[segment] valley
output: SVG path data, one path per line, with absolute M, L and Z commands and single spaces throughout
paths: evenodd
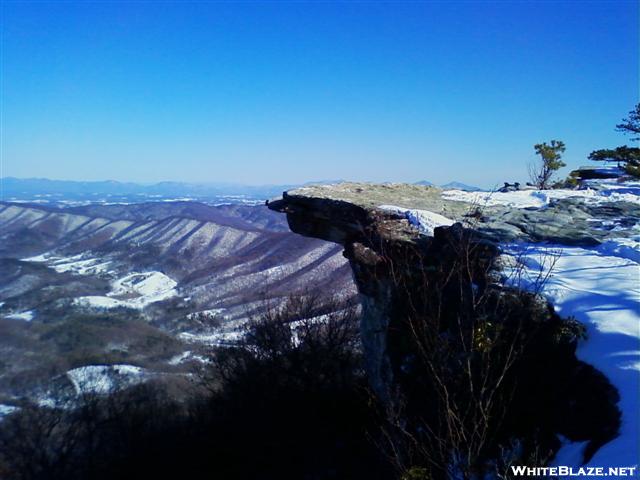
M 277 301 L 292 293 L 303 293 L 308 288 L 350 296 L 356 294 L 349 267 L 337 245 L 291 234 L 283 217 L 261 205 L 235 205 L 213 206 L 192 202 L 156 202 L 121 205 L 90 205 L 66 208 L 5 202 L 0 204 L 0 348 L 3 360 L 0 366 L 0 403 L 10 403 L 20 396 L 45 396 L 51 379 L 67 375 L 67 388 L 78 369 L 93 365 L 113 364 L 134 365 L 148 373 L 189 374 L 211 347 L 228 341 L 265 301 Z

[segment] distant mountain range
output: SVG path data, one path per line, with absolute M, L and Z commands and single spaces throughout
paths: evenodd
M 445 184 L 439 185 L 440 188 L 447 189 L 452 189 L 470 191 L 481 191 L 482 189 L 478 187 L 469 185 L 457 181 L 453 181 Z M 433 183 L 426 180 L 415 182 L 416 185 L 431 186 L 436 186 Z
M 283 191 L 306 185 L 283 184 L 279 185 L 246 185 L 220 182 L 205 184 L 169 181 L 151 184 L 113 181 L 80 181 L 54 180 L 43 178 L 25 178 L 6 177 L 0 179 L 0 201 L 26 202 L 58 206 L 85 205 L 95 203 L 138 203 L 152 201 L 169 201 L 182 200 L 199 201 L 210 205 L 227 204 L 255 204 L 262 203 L 266 200 L 281 195 Z M 317 184 L 340 183 L 342 180 L 323 180 L 309 183 Z
M 273 185 L 253 186 L 228 183 L 220 183 L 202 184 L 167 181 L 153 184 L 146 184 L 112 181 L 77 181 L 53 180 L 42 178 L 33 178 L 21 179 L 12 177 L 0 178 L 0 189 L 4 197 L 42 194 L 82 195 L 110 195 L 114 196 L 131 195 L 139 195 L 167 197 L 174 196 L 189 196 L 197 198 L 212 197 L 231 195 L 244 195 L 252 197 L 265 199 L 275 195 L 279 195 L 284 190 L 294 187 L 294 185 Z
M 136 203 L 154 201 L 192 200 L 212 204 L 255 204 L 280 195 L 284 191 L 311 184 L 325 184 L 340 183 L 344 180 L 323 180 L 298 184 L 264 185 L 247 185 L 219 182 L 205 184 L 167 181 L 152 184 L 112 181 L 80 181 L 54 180 L 43 178 L 25 178 L 6 177 L 0 179 L 0 201 L 16 201 L 63 206 L 76 205 L 85 205 L 91 203 Z M 451 182 L 440 187 L 444 188 L 476 191 L 481 189 L 458 182 Z M 419 181 L 418 185 L 434 185 L 427 181 Z

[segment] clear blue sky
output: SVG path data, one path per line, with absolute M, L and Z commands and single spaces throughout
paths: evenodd
M 487 187 L 505 180 L 526 180 L 526 163 L 534 158 L 532 144 L 556 138 L 568 144 L 565 158 L 571 168 L 585 163 L 590 150 L 631 143 L 613 128 L 639 100 L 639 9 L 637 1 L 544 1 L 280 2 L 276 1 L 232 2 L 15 2 L 2 0 L 2 175 L 80 180 L 239 182 L 252 184 L 287 183 L 339 178 L 370 181 L 458 180 Z

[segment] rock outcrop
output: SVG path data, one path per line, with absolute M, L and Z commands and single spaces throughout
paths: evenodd
M 398 277 L 411 278 L 413 266 L 438 265 L 443 245 L 451 237 L 473 232 L 475 243 L 486 246 L 488 259 L 495 253 L 495 246 L 498 242 L 520 240 L 531 242 L 548 242 L 569 245 L 596 245 L 611 236 L 611 225 L 621 221 L 636 221 L 640 216 L 640 205 L 626 202 L 591 204 L 571 198 L 559 199 L 542 208 L 511 208 L 504 206 L 477 207 L 463 202 L 444 199 L 440 189 L 426 186 L 395 184 L 380 185 L 345 183 L 337 185 L 312 186 L 285 192 L 282 199 L 267 202 L 270 209 L 286 213 L 291 231 L 344 245 L 344 256 L 349 260 L 360 295 L 363 311 L 361 332 L 369 380 L 380 398 L 384 398 L 391 383 L 392 371 L 388 349 L 388 334 L 391 310 L 395 302 L 402 301 L 397 293 Z M 423 235 L 407 218 L 402 209 L 425 210 L 448 218 L 457 223 L 450 227 L 444 226 L 435 228 L 433 236 Z M 400 209 L 380 208 L 386 205 L 394 205 Z
M 578 246 L 594 246 L 607 240 L 612 236 L 611 231 L 620 222 L 640 222 L 640 204 L 620 201 L 606 203 L 598 202 L 586 202 L 581 198 L 562 198 L 552 200 L 542 208 L 516 208 L 500 205 L 471 204 L 442 197 L 442 190 L 435 187 L 401 184 L 379 184 L 343 183 L 335 185 L 325 185 L 306 187 L 284 192 L 282 199 L 267 202 L 270 209 L 287 213 L 290 227 L 294 232 L 343 244 L 363 232 L 363 228 L 375 222 L 388 235 L 400 238 L 411 238 L 417 234 L 417 230 L 408 228 L 406 218 L 379 207 L 386 205 L 393 205 L 406 209 L 425 210 L 448 218 L 474 230 L 484 238 L 498 242 L 512 241 L 547 242 Z M 630 235 L 628 227 L 615 232 L 616 238 Z

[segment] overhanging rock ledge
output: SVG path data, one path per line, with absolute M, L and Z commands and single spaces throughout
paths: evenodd
M 403 301 L 397 289 L 398 280 L 410 281 L 416 269 L 448 261 L 441 247 L 455 237 L 472 234 L 475 242 L 484 245 L 487 259 L 495 256 L 497 243 L 514 241 L 559 243 L 566 245 L 593 246 L 605 241 L 610 233 L 599 224 L 610 218 L 640 218 L 640 205 L 623 202 L 590 205 L 573 198 L 557 200 L 542 208 L 514 208 L 506 206 L 493 206 L 482 208 L 462 202 L 444 199 L 439 188 L 402 184 L 384 184 L 343 183 L 305 187 L 284 192 L 282 198 L 266 202 L 269 208 L 286 214 L 290 228 L 294 233 L 338 243 L 344 246 L 344 255 L 349 260 L 358 289 L 363 310 L 361 332 L 366 367 L 370 382 L 379 398 L 386 399 L 392 384 L 392 367 L 387 345 L 390 316 L 394 302 Z M 431 212 L 457 222 L 452 226 L 435 227 L 433 236 L 424 235 L 408 221 L 404 209 Z M 398 206 L 395 210 L 381 207 L 387 205 Z

